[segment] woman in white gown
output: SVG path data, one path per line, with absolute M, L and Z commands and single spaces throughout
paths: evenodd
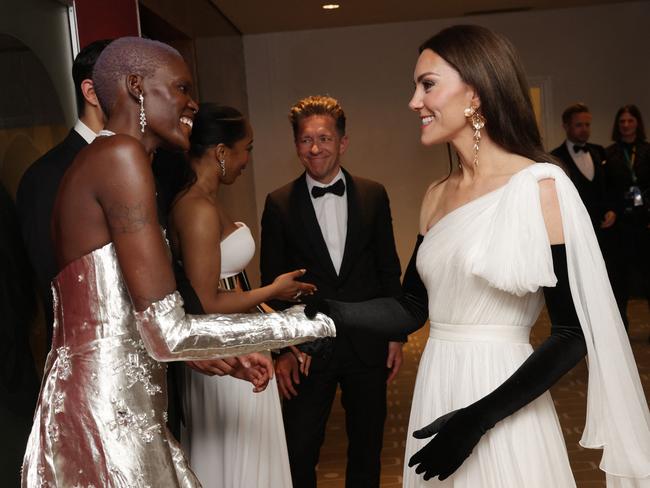
M 510 42 L 479 26 L 456 26 L 443 30 L 422 45 L 414 74 L 415 92 L 409 105 L 421 119 L 421 142 L 426 145 L 448 142 L 458 155 L 458 168 L 428 188 L 422 205 L 418 243 L 404 278 L 404 295 L 396 303 L 385 299 L 364 304 L 319 303 L 317 307 L 330 313 L 337 323 L 350 322 L 391 332 L 390 324 L 421 325 L 428 314 L 430 335 L 419 366 L 408 431 L 403 486 L 468 488 L 575 487 L 560 426 L 547 389 L 588 353 L 589 385 L 587 420 L 581 445 L 604 450 L 601 467 L 607 474 L 608 487 L 650 486 L 650 417 L 631 350 L 611 289 L 589 217 L 573 185 L 557 165 L 535 162 L 552 160 L 542 149 L 523 71 Z M 550 337 L 533 352 L 528 334 L 545 301 L 553 324 Z
M 313 293 L 313 285 L 296 281 L 304 272 L 299 270 L 280 276 L 272 285 L 248 291 L 245 276 L 241 274 L 254 255 L 255 244 L 249 228 L 242 223 L 232 221 L 216 198 L 221 184 L 231 184 L 237 179 L 248 162 L 253 140 L 252 128 L 240 112 L 233 108 L 203 103 L 194 121 L 188 169 L 188 182 L 173 203 L 170 218 L 170 237 L 174 253 L 178 256 L 204 310 L 194 313 L 222 313 L 245 312 L 270 299 L 293 300 L 299 295 Z M 291 487 L 291 477 L 277 385 L 274 377 L 264 391 L 254 392 L 247 383 L 228 376 L 219 376 L 231 366 L 224 362 L 221 370 L 201 371 L 201 363 L 194 363 L 195 369 L 187 369 L 184 397 L 185 427 L 182 432 L 182 444 L 192 467 L 205 488 L 258 488 Z M 203 372 L 218 374 L 211 378 Z

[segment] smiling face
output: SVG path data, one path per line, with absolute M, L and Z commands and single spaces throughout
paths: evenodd
M 638 122 L 636 118 L 629 112 L 622 112 L 617 121 L 619 130 L 622 140 L 628 142 L 632 142 L 636 139 L 637 135 Z
M 249 161 L 253 146 L 253 132 L 250 123 L 246 122 L 246 133 L 244 137 L 233 144 L 232 147 L 224 147 L 223 157 L 225 161 L 226 175 L 220 177 L 220 181 L 225 184 L 231 184 L 239 177 Z
M 300 120 L 295 141 L 298 157 L 309 175 L 318 182 L 325 184 L 330 183 L 338 173 L 340 168 L 340 159 L 348 146 L 348 138 L 339 134 L 333 117 L 328 115 L 312 115 Z
M 462 81 L 459 73 L 439 55 L 426 48 L 419 56 L 414 72 L 415 91 L 409 104 L 410 108 L 419 114 L 421 122 L 421 142 L 425 145 L 432 145 L 437 143 L 454 141 L 460 134 L 471 130 L 464 115 L 464 110 L 472 105 L 478 106 L 478 101 L 471 87 Z
M 144 98 L 144 106 L 147 122 L 147 130 L 161 141 L 162 145 L 171 148 L 189 149 L 189 138 L 192 129 L 194 114 L 198 111 L 198 107 L 191 95 L 192 79 L 188 67 L 180 56 L 168 55 L 168 60 L 159 67 L 152 76 L 145 78 L 142 83 L 142 91 Z

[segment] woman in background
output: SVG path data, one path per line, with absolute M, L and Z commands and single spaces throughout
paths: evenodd
M 234 183 L 248 163 L 253 144 L 252 128 L 242 114 L 234 108 L 212 104 L 202 104 L 195 118 L 192 132 L 187 182 L 173 203 L 170 215 L 170 239 L 174 253 L 182 263 L 186 274 L 201 303 L 202 310 L 194 313 L 225 313 L 246 312 L 271 299 L 290 301 L 313 292 L 314 286 L 297 280 L 305 271 L 300 269 L 278 277 L 273 284 L 253 290 L 249 289 L 243 271 L 255 253 L 255 244 L 249 228 L 243 223 L 233 221 L 226 213 L 218 199 L 219 186 Z M 185 391 L 186 428 L 183 432 L 182 443 L 193 469 L 205 488 L 290 487 L 291 479 L 278 392 L 274 378 L 265 391 L 254 393 L 246 383 L 227 376 L 210 377 L 193 370 L 188 370 Z
M 631 283 L 638 282 L 641 286 L 641 291 L 650 306 L 650 144 L 646 140 L 645 128 L 640 110 L 634 105 L 625 105 L 618 110 L 614 119 L 612 134 L 613 144 L 606 148 L 605 176 L 613 198 L 619 204 L 617 221 L 618 253 L 617 279 L 622 289 L 622 308 L 625 312 L 631 292 Z M 627 325 L 627 316 L 623 317 Z

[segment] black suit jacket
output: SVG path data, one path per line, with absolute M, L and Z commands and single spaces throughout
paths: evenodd
M 605 151 L 603 146 L 587 143 L 586 146 L 594 164 L 594 177 L 591 181 L 585 177 L 576 164 L 569 152 L 564 142 L 550 153 L 554 156 L 560 159 L 564 164 L 570 178 L 576 187 L 584 204 L 588 211 L 592 221 L 594 228 L 599 229 L 605 213 L 610 210 L 615 210 L 611 194 L 608 190 L 605 174 L 602 166 L 605 160 Z
M 347 234 L 344 253 L 339 274 L 337 275 L 319 226 L 309 193 L 304 172 L 299 178 L 268 195 L 262 218 L 261 245 L 261 278 L 263 286 L 269 284 L 280 274 L 300 268 L 308 270 L 301 280 L 316 284 L 320 297 L 355 302 L 383 296 L 396 296 L 401 293 L 400 278 L 401 270 L 395 247 L 389 201 L 384 187 L 376 182 L 352 176 L 344 170 L 348 208 Z M 388 341 L 353 331 L 339 332 L 338 335 L 351 343 L 353 349 L 366 365 L 376 365 L 385 361 Z
M 650 209 L 649 201 L 650 197 L 650 144 L 644 141 L 638 141 L 636 144 L 636 154 L 634 166 L 634 171 L 638 180 L 635 183 L 621 143 L 615 143 L 606 148 L 607 161 L 604 167 L 606 178 L 615 202 L 620 210 L 620 214 L 624 215 L 626 208 L 630 211 L 632 203 L 626 199 L 626 195 L 629 191 L 631 186 L 638 186 L 643 195 L 644 207 L 637 207 L 635 213 L 641 212 L 645 214 L 645 218 L 642 217 L 640 222 L 650 218 L 649 212 L 641 209 Z
M 62 177 L 80 150 L 87 146 L 87 142 L 79 133 L 72 129 L 64 140 L 36 161 L 27 169 L 20 182 L 17 193 L 17 207 L 23 238 L 29 258 L 35 272 L 39 293 L 43 301 L 47 330 L 48 349 L 51 343 L 53 316 L 50 281 L 59 273 L 50 232 L 50 222 L 55 199 Z

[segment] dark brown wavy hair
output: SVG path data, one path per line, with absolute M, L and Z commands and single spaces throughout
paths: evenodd
M 457 25 L 442 30 L 420 46 L 419 52 L 430 49 L 440 56 L 458 72 L 462 80 L 475 89 L 481 101 L 480 112 L 486 119 L 485 130 L 492 140 L 507 151 L 526 157 L 534 161 L 556 162 L 543 148 L 530 97 L 529 86 L 520 60 L 512 44 L 505 38 L 483 27 L 475 25 Z

